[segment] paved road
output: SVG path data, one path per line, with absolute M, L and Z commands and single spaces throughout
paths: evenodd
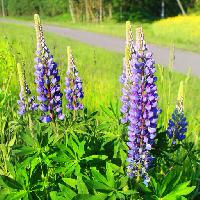
M 86 43 L 95 46 L 107 49 L 108 50 L 117 52 L 122 53 L 124 52 L 124 45 L 125 41 L 122 39 L 111 36 L 95 33 L 75 29 L 60 27 L 52 25 L 45 25 L 43 26 L 45 31 L 54 33 L 59 35 Z M 175 70 L 183 73 L 187 73 L 189 69 L 190 67 L 192 71 L 192 74 L 200 77 L 200 54 L 182 50 L 178 49 L 175 49 L 175 59 L 174 68 Z M 169 48 L 153 45 L 149 45 L 150 50 L 154 53 L 154 56 L 156 60 L 156 62 L 162 65 L 168 65 L 170 52 Z M 17 24 L 34 27 L 33 26 L 33 24 L 29 22 L 20 21 L 0 18 L 0 22 L 12 23 Z

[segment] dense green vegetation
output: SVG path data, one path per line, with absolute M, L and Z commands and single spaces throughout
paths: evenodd
M 174 16 L 182 12 L 181 11 L 176 0 L 150 0 L 152 1 L 146 0 L 98 0 L 94 1 L 90 0 L 54 0 L 4 0 L 5 13 L 9 16 L 30 16 L 36 12 L 46 16 L 55 16 L 68 13 L 68 16 L 70 16 L 70 3 L 76 17 L 77 21 L 85 21 L 87 17 L 85 12 L 87 9 L 86 7 L 88 6 L 88 13 L 90 19 L 92 20 L 100 15 L 99 6 L 102 5 L 103 14 L 103 18 L 111 18 L 116 19 L 119 21 L 130 19 L 128 20 L 139 20 L 143 19 L 150 20 L 160 18 L 161 14 L 161 5 L 163 1 L 165 4 L 165 17 Z M 195 10 L 198 10 L 199 1 L 189 0 L 181 0 L 182 5 L 185 10 L 190 12 L 195 6 Z M 79 17 L 78 12 L 80 15 Z
M 127 138 L 126 126 L 119 123 L 120 114 L 119 109 L 121 92 L 118 80 L 122 70 L 122 55 L 91 47 L 87 45 L 50 34 L 46 34 L 46 41 L 59 66 L 62 88 L 64 88 L 64 78 L 67 66 L 66 47 L 70 45 L 74 53 L 77 66 L 83 81 L 83 88 L 85 93 L 84 104 L 87 109 L 79 113 L 78 117 L 73 122 L 71 113 L 64 109 L 66 116 L 64 122 L 56 122 L 56 126 L 52 124 L 40 124 L 39 119 L 39 112 L 32 115 L 33 128 L 26 116 L 22 118 L 17 115 L 17 100 L 20 89 L 18 82 L 16 66 L 17 62 L 24 63 L 28 84 L 35 95 L 34 72 L 34 53 L 36 44 L 34 31 L 30 28 L 15 25 L 1 24 L 0 31 L 0 73 L 3 78 L 0 82 L 1 87 L 0 94 L 0 128 L 1 132 L 0 157 L 0 195 L 2 199 L 96 199 L 147 199 L 172 200 L 185 199 L 198 198 L 199 192 L 197 187 L 200 174 L 198 156 L 200 109 L 198 102 L 200 95 L 199 79 L 189 75 L 184 75 L 174 72 L 172 62 L 167 69 L 157 65 L 159 105 L 162 110 L 159 119 L 156 144 L 152 152 L 156 158 L 155 163 L 150 170 L 151 181 L 148 189 L 140 181 L 128 180 L 125 167 L 127 152 L 126 142 Z M 186 140 L 182 143 L 172 146 L 165 133 L 168 120 L 175 106 L 178 89 L 180 81 L 184 81 L 185 99 L 185 112 L 189 125 Z

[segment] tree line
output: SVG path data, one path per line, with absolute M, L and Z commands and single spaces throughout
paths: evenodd
M 1 12 L 3 15 L 14 16 L 29 16 L 38 13 L 45 16 L 54 16 L 66 14 L 70 17 L 73 22 L 79 21 L 96 22 L 100 22 L 106 19 L 115 19 L 119 21 L 128 20 L 139 20 L 144 19 L 153 20 L 162 17 L 166 17 L 178 15 L 180 13 L 184 14 L 191 10 L 198 11 L 200 7 L 200 0 L 1 0 Z

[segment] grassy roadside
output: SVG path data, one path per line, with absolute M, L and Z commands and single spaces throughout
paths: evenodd
M 160 45 L 167 46 L 171 46 L 173 43 L 178 48 L 196 52 L 200 52 L 200 30 L 199 26 L 200 22 L 200 16 L 190 15 L 192 16 L 184 16 L 186 17 L 181 16 L 173 17 L 166 19 L 150 23 L 138 22 L 133 23 L 134 28 L 141 25 L 143 27 L 145 35 L 147 42 Z M 100 24 L 88 23 L 82 23 L 78 22 L 74 24 L 70 21 L 69 16 L 59 16 L 50 18 L 48 17 L 43 17 L 43 22 L 45 23 L 52 24 L 60 26 L 73 28 L 78 29 L 110 35 L 123 38 L 125 37 L 124 31 L 125 27 L 125 23 L 118 23 L 114 21 L 107 21 Z M 23 17 L 19 18 L 14 19 L 26 20 L 31 21 L 33 17 Z
M 121 93 L 120 88 L 119 79 L 122 69 L 122 54 L 113 53 L 100 48 L 94 48 L 88 45 L 51 34 L 47 32 L 46 37 L 47 43 L 56 61 L 59 65 L 61 80 L 61 85 L 64 90 L 64 78 L 67 67 L 66 48 L 69 44 L 71 46 L 75 56 L 75 60 L 81 76 L 83 80 L 83 86 L 85 94 L 84 104 L 91 110 L 97 110 L 101 112 L 101 107 L 108 107 L 111 101 L 115 106 L 120 100 Z M 174 72 L 160 66 L 157 66 L 158 86 L 158 92 L 160 97 L 159 104 L 163 111 L 163 116 L 161 113 L 161 121 L 162 125 L 167 125 L 167 122 L 175 106 L 178 88 L 181 80 L 185 81 L 185 109 L 189 124 L 189 133 L 193 133 L 190 137 L 195 137 L 198 141 L 198 135 L 200 116 L 200 106 L 198 103 L 200 96 L 200 90 L 199 79 Z M 35 55 L 34 53 L 36 44 L 35 41 L 35 33 L 32 28 L 24 27 L 17 25 L 12 25 L 3 23 L 0 28 L 0 40 L 1 38 L 0 56 L 4 55 L 4 52 L 7 48 L 11 53 L 11 57 L 15 58 L 16 62 L 20 62 L 24 61 L 26 68 L 27 80 L 34 94 L 35 93 L 34 74 L 34 62 L 33 62 Z M 19 89 L 15 65 L 13 65 L 11 70 L 7 70 L 7 61 L 5 57 L 4 68 L 0 65 L 1 69 L 0 73 L 3 78 L 0 82 L 1 86 L 11 72 L 12 78 L 10 85 L 10 95 L 14 95 L 16 99 L 19 93 Z

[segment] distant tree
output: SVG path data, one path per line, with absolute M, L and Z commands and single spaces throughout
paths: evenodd
M 2 16 L 5 17 L 5 7 L 4 0 L 1 0 L 2 13 Z
M 190 10 L 200 10 L 200 5 L 199 0 L 1 0 L 1 5 L 4 5 L 4 12 L 12 16 L 27 15 L 31 15 L 34 13 L 39 13 L 43 15 L 50 16 L 54 16 L 69 13 L 71 16 L 73 22 L 78 21 L 99 22 L 107 18 L 114 18 L 119 21 L 128 20 L 153 20 L 161 18 L 162 1 L 166 7 L 164 9 L 165 13 L 165 17 L 174 16 L 184 12 L 186 13 Z M 0 12 L 3 13 L 3 6 Z
M 186 15 L 185 9 L 184 9 L 182 4 L 180 0 L 176 0 L 181 11 L 183 15 Z

